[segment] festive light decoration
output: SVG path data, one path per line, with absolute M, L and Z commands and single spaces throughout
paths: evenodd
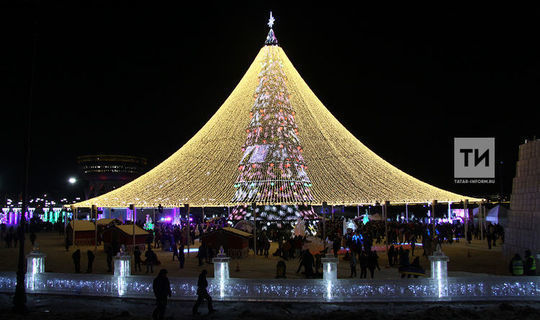
M 172 224 L 175 225 L 181 225 L 181 219 L 180 208 L 173 208 L 173 215 Z M 190 220 L 191 222 L 191 218 L 190 216 Z
M 431 265 L 431 278 L 437 282 L 438 290 L 437 294 L 438 294 L 439 299 L 448 295 L 448 282 L 447 267 L 447 263 L 449 259 L 441 250 L 440 246 L 438 246 L 436 251 L 429 258 Z
M 424 203 L 435 199 L 441 202 L 458 202 L 464 200 L 477 202 L 482 200 L 449 192 L 430 185 L 404 173 L 375 154 L 358 140 L 328 111 L 303 80 L 277 42 L 274 32 L 270 29 L 265 44 L 240 82 L 225 102 L 199 132 L 174 154 L 149 172 L 122 187 L 95 198 L 74 204 L 78 207 L 89 207 L 94 204 L 103 207 L 126 207 L 131 203 L 139 207 L 180 207 L 187 202 L 192 206 L 237 206 L 242 202 L 248 204 L 255 199 L 264 205 L 297 205 L 304 204 L 321 205 L 324 200 L 329 205 L 351 205 L 381 203 L 388 201 L 393 204 Z M 281 170 L 288 173 L 286 179 L 280 176 Z M 253 188 L 248 182 L 255 182 Z
M 155 226 L 150 216 L 151 215 L 146 215 L 146 219 L 145 223 L 143 227 L 146 230 L 154 230 Z
M 251 206 L 243 205 L 235 207 L 231 212 L 228 219 L 235 220 L 254 219 L 255 215 L 257 220 L 271 221 L 282 220 L 294 220 L 299 218 L 304 219 L 316 219 L 317 217 L 312 208 L 302 205 L 287 205 L 283 204 L 281 205 L 273 205 L 257 206 L 254 210 Z
M 21 216 L 22 208 L 14 207 L 10 208 L 2 208 L 2 212 L 0 212 L 0 223 L 4 223 L 8 225 L 16 225 L 20 222 Z M 25 217 L 27 221 L 33 218 L 33 214 L 35 210 L 35 208 L 30 208 L 30 207 L 27 209 L 29 210 L 25 212 Z M 42 217 L 37 217 L 40 218 Z
M 270 11 L 270 16 L 268 24 L 269 28 L 273 28 L 273 23 L 274 25 L 275 20 L 272 14 L 272 11 Z
M 32 250 L 26 257 L 27 261 L 27 271 L 26 273 L 27 277 L 26 286 L 30 291 L 34 289 L 35 282 L 39 276 L 41 274 L 45 272 L 45 261 L 46 255 L 36 250 Z
M 0 212 L 0 224 L 6 224 L 7 226 L 9 219 L 9 208 L 2 208 L 2 212 Z
M 248 138 L 242 147 L 243 155 L 238 167 L 239 175 L 235 184 L 236 192 L 231 202 L 249 203 L 253 202 L 272 203 L 288 203 L 310 202 L 314 200 L 310 190 L 311 182 L 305 169 L 307 165 L 302 155 L 302 148 L 298 136 L 299 131 L 295 119 L 295 111 L 290 104 L 285 75 L 282 68 L 282 63 L 276 51 L 269 51 L 261 67 L 262 71 L 259 75 L 259 84 L 255 91 L 255 101 L 249 116 L 251 120 L 246 130 Z
M 230 258 L 225 255 L 223 247 L 221 245 L 218 255 L 212 259 L 214 266 L 214 279 L 219 282 L 219 291 L 220 293 L 219 295 L 222 299 L 225 295 L 225 286 L 230 277 L 229 268 L 229 262 Z
M 362 222 L 364 225 L 368 223 L 369 221 L 369 214 L 366 209 L 366 213 L 363 215 Z

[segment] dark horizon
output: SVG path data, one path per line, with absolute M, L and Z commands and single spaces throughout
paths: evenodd
M 322 102 L 347 129 L 374 152 L 401 170 L 427 183 L 461 194 L 483 196 L 500 192 L 501 173 L 504 193 L 509 195 L 520 144 L 538 134 L 537 92 L 539 87 L 539 45 L 535 40 L 538 11 L 524 8 L 493 7 L 441 8 L 430 7 L 350 8 L 297 7 L 259 4 L 243 9 L 216 4 L 207 7 L 167 10 L 152 8 L 135 12 L 92 9 L 72 12 L 60 7 L 38 6 L 5 10 L 1 13 L 4 44 L 1 66 L 3 73 L 1 91 L 4 119 L 0 133 L 4 154 L 0 159 L 0 196 L 21 193 L 24 111 L 28 104 L 33 34 L 37 34 L 37 56 L 33 103 L 30 193 L 36 195 L 44 193 L 72 194 L 67 178 L 78 173 L 76 157 L 85 154 L 123 154 L 147 157 L 150 169 L 174 153 L 206 123 L 232 91 L 263 45 L 268 29 L 266 23 L 271 9 L 276 20 L 274 30 L 280 44 L 306 82 Z M 453 137 L 496 137 L 496 162 L 504 165 L 496 171 L 496 183 L 487 185 L 454 185 L 453 168 Z

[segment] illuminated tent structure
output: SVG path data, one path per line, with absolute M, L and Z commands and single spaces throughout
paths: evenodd
M 501 205 L 496 205 L 496 206 L 490 209 L 489 210 L 486 215 L 485 220 L 487 222 L 494 224 L 499 224 L 506 225 L 508 220 L 508 212 L 509 210 L 505 207 Z M 475 207 L 472 211 L 473 217 L 476 219 L 480 219 L 479 214 L 479 209 Z
M 459 202 L 465 200 L 476 202 L 481 200 L 445 191 L 421 181 L 403 172 L 378 156 L 358 140 L 336 119 L 309 88 L 277 42 L 271 28 L 266 42 L 233 92 L 206 124 L 182 147 L 159 165 L 137 179 L 109 193 L 75 204 L 75 207 L 126 207 L 130 204 L 140 207 L 178 207 L 188 204 L 193 207 L 210 206 L 236 206 L 255 202 L 259 205 L 295 205 L 302 204 L 321 205 L 324 201 L 329 205 L 356 205 L 380 203 L 388 201 L 392 204 L 439 202 Z

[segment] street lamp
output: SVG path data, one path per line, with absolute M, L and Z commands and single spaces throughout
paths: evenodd
M 70 177 L 68 180 L 69 183 L 73 185 L 74 184 L 78 181 L 77 180 L 75 177 Z

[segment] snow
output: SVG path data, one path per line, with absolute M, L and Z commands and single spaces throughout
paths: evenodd
M 201 316 L 192 316 L 191 311 L 194 301 L 169 301 L 166 314 L 166 319 L 233 319 L 256 320 L 267 319 L 271 320 L 310 319 L 328 319 L 347 320 L 351 319 L 386 320 L 396 319 L 403 320 L 427 320 L 431 319 L 444 320 L 448 319 L 457 320 L 471 319 L 484 320 L 515 319 L 526 320 L 540 319 L 540 304 L 531 302 L 491 303 L 371 303 L 340 304 L 330 303 L 265 303 L 239 302 L 215 302 L 214 307 L 219 311 L 211 316 L 206 316 L 207 310 L 205 303 L 200 307 Z M 151 319 L 151 315 L 154 308 L 154 301 L 149 299 L 119 299 L 64 296 L 49 296 L 29 295 L 27 303 L 28 311 L 24 318 L 11 312 L 12 296 L 5 294 L 0 294 L 0 319 L 40 319 L 44 320 L 53 319 L 65 320 L 82 319 L 100 320 L 111 319 Z

